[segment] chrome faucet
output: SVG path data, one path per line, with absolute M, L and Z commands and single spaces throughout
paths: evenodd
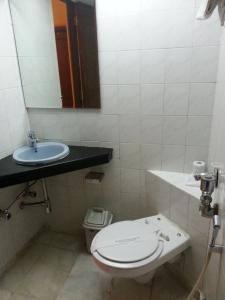
M 38 140 L 37 138 L 34 130 L 30 130 L 28 133 L 28 140 L 29 146 L 33 148 L 36 153 L 37 151 L 37 146 Z
M 214 191 L 215 188 L 218 187 L 219 175 L 219 168 L 214 168 L 214 172 L 212 173 L 201 174 L 200 177 L 201 183 L 200 188 L 202 192 L 200 199 L 200 204 L 199 209 L 201 216 L 208 218 L 212 218 L 212 234 L 211 239 L 208 245 L 208 249 L 209 253 L 213 253 L 213 252 L 222 254 L 221 253 L 225 250 L 225 245 L 216 244 L 216 240 L 218 236 L 219 232 L 221 228 L 221 219 L 219 213 L 219 206 L 217 203 L 212 206 L 211 204 L 212 200 L 212 195 Z
M 218 169 L 215 169 L 213 174 L 208 173 L 200 176 L 201 183 L 200 188 L 202 192 L 200 199 L 200 204 L 199 209 L 201 216 L 209 218 L 211 218 L 214 216 L 215 212 L 215 207 L 212 207 L 211 205 L 212 199 L 212 195 L 214 191 L 215 187 L 219 186 L 218 185 Z

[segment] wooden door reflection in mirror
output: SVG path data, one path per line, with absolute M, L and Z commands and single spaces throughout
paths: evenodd
M 74 2 L 69 0 L 52 0 L 52 3 L 54 22 L 57 52 L 63 108 L 100 108 L 100 91 L 99 74 L 98 51 L 96 17 L 95 2 L 90 0 Z

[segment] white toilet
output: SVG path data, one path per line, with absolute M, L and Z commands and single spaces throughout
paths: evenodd
M 140 282 L 145 283 L 149 282 L 153 276 L 157 267 L 175 258 L 189 246 L 190 236 L 161 214 L 157 215 L 133 221 L 126 221 L 118 222 L 108 226 L 100 231 L 95 237 L 91 246 L 91 252 L 96 263 L 99 268 L 115 277 L 133 278 Z

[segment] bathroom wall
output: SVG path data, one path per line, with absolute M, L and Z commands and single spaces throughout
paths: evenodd
M 94 146 L 106 146 L 114 148 L 114 162 L 105 168 L 106 176 L 102 186 L 93 186 L 84 184 L 82 176 L 75 175 L 55 178 L 52 187 L 53 202 L 57 208 L 50 218 L 54 228 L 64 230 L 77 230 L 87 205 L 103 205 L 112 209 L 118 219 L 138 217 L 145 214 L 144 169 L 154 169 L 176 171 L 190 171 L 192 161 L 196 159 L 207 160 L 210 127 L 217 69 L 218 47 L 220 31 L 217 14 L 205 22 L 195 20 L 195 14 L 199 1 L 189 0 L 160 1 L 138 0 L 109 1 L 97 0 L 97 10 L 102 106 L 102 110 L 46 110 L 29 109 L 29 116 L 32 128 L 36 130 L 39 137 L 46 139 L 59 139 L 71 144 Z M 79 191 L 74 184 L 73 176 L 80 182 Z M 77 220 L 71 212 L 76 213 Z M 65 211 L 65 218 L 61 212 Z
M 24 104 L 19 74 L 19 71 L 11 22 L 7 0 L 0 0 L 0 159 L 12 153 L 14 149 L 22 145 L 26 142 L 26 136 L 29 125 L 27 114 Z M 21 212 L 16 205 L 12 210 L 13 218 L 9 221 L 0 220 L 0 275 L 9 261 L 14 257 L 16 253 L 22 249 L 24 245 L 37 231 L 42 223 L 42 212 L 40 215 L 40 211 L 25 211 Z M 21 185 L 10 188 L 0 189 L 0 209 L 5 209 L 21 190 L 24 186 Z
M 159 212 L 166 216 L 189 234 L 191 239 L 191 247 L 187 250 L 186 250 L 184 255 L 180 261 L 176 266 L 181 273 L 183 278 L 190 289 L 198 278 L 205 260 L 205 256 L 207 251 L 208 235 L 210 222 L 209 219 L 201 218 L 198 211 L 200 192 L 197 187 L 187 187 L 185 183 L 187 179 L 185 175 L 177 173 L 162 172 L 166 174 L 158 173 L 146 172 L 146 184 L 148 205 L 146 209 L 149 215 L 155 214 Z M 215 280 L 217 279 L 215 273 L 214 275 Z M 212 300 L 215 298 L 207 298 Z M 177 273 L 178 278 L 180 273 Z
M 225 244 L 225 180 L 224 176 L 225 172 L 225 105 L 224 97 L 225 93 L 225 55 L 224 57 L 225 49 L 225 31 L 223 27 L 223 31 L 220 42 L 220 51 L 218 69 L 216 89 L 214 110 L 213 111 L 213 117 L 210 143 L 209 156 L 209 164 L 216 163 L 221 169 L 221 174 L 219 187 L 215 193 L 215 199 L 220 205 L 221 210 L 222 224 L 221 233 L 217 241 L 218 244 Z M 225 278 L 225 255 L 224 252 L 222 256 L 214 254 L 214 258 L 209 267 L 205 284 L 205 287 L 208 293 L 210 299 L 221 300 L 225 298 L 225 288 L 224 284 Z M 217 283 L 215 281 L 215 274 L 219 274 L 219 279 Z M 217 293 L 215 297 L 215 290 L 217 287 Z

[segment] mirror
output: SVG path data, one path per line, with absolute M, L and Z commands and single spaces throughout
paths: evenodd
M 16 44 L 24 95 L 26 106 L 29 108 L 100 108 L 100 90 L 97 35 L 96 15 L 95 0 L 10 0 L 10 5 L 15 35 Z

